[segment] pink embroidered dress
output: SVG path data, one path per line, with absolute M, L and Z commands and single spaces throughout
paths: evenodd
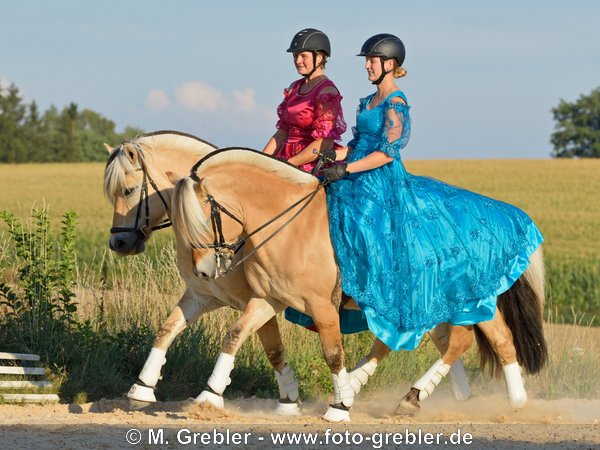
M 276 155 L 279 159 L 288 160 L 299 153 L 312 142 L 320 138 L 331 139 L 339 141 L 346 128 L 341 105 L 342 95 L 330 93 L 321 94 L 322 90 L 330 86 L 335 87 L 334 83 L 328 79 L 324 80 L 307 93 L 300 93 L 299 89 L 305 79 L 300 79 L 292 84 L 289 89 L 284 90 L 284 99 L 277 109 L 279 119 L 275 127 L 286 131 L 288 135 L 280 150 Z M 298 167 L 305 171 L 310 173 L 317 164 L 316 160 Z M 334 142 L 334 148 L 340 148 L 339 142 Z

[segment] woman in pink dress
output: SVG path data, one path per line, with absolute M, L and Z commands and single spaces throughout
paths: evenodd
M 324 33 L 315 29 L 309 28 L 296 33 L 287 52 L 293 53 L 295 68 L 303 78 L 292 83 L 284 92 L 284 99 L 277 109 L 279 119 L 276 125 L 277 130 L 263 149 L 264 152 L 285 160 L 307 172 L 311 172 L 316 165 L 317 155 L 314 150 L 321 152 L 342 146 L 337 143 L 346 129 L 341 106 L 342 97 L 334 84 L 324 73 L 326 62 L 331 53 L 329 40 Z

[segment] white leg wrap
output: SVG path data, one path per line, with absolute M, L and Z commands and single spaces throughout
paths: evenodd
M 378 365 L 376 361 L 370 359 L 370 361 L 366 358 L 361 359 L 349 374 L 350 378 L 350 383 L 353 390 L 357 395 L 363 386 L 367 384 L 369 377 L 373 375 Z
M 421 378 L 414 383 L 412 387 L 419 390 L 419 402 L 429 397 L 441 381 L 442 378 L 447 375 L 451 367 L 449 364 L 445 364 L 442 359 L 438 359 L 431 367 Z
M 288 398 L 294 402 L 299 398 L 299 386 L 297 381 L 294 376 L 293 372 L 287 363 L 282 367 L 281 373 L 276 370 L 274 370 L 277 381 L 280 395 L 280 399 L 284 399 Z
M 503 366 L 503 370 L 505 378 L 509 403 L 513 408 L 521 408 L 527 403 L 527 394 L 524 387 L 524 381 L 521 374 L 521 369 L 518 363 L 514 362 Z
M 128 392 L 127 396 L 130 400 L 134 400 L 140 402 L 155 403 L 156 399 L 153 388 L 134 383 Z
M 201 393 L 193 402 L 199 404 L 206 403 L 210 404 L 219 409 L 224 409 L 224 400 L 222 396 L 205 390 L 201 392 Z
M 160 378 L 160 372 L 162 367 L 166 361 L 166 351 L 156 348 L 152 348 L 150 353 L 138 378 L 147 386 L 154 387 Z
M 232 382 L 229 376 L 234 366 L 234 356 L 226 353 L 220 353 L 212 373 L 207 383 L 212 390 L 218 394 L 222 394 L 227 386 Z
M 345 368 L 344 368 L 336 375 L 332 373 L 332 378 L 334 389 L 334 404 L 342 404 L 346 407 L 351 407 L 354 401 L 355 392 L 350 384 L 350 378 Z
M 451 366 L 448 377 L 454 399 L 460 401 L 465 401 L 471 397 L 471 390 L 464 366 L 461 360 L 459 359 Z

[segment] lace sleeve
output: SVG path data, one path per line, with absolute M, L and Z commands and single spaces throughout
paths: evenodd
M 411 125 L 409 113 L 410 106 L 400 101 L 392 99 L 386 103 L 384 122 L 379 150 L 394 158 L 400 158 L 401 154 L 401 149 L 405 147 L 408 142 L 410 137 Z
M 316 96 L 315 103 L 315 118 L 313 124 L 313 129 L 311 135 L 314 139 L 329 138 L 327 139 L 339 140 L 346 129 L 346 124 L 344 120 L 341 105 L 342 96 L 338 94 L 327 93 Z

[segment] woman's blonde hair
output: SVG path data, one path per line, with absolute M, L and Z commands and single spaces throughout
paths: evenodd
M 393 58 L 394 67 L 392 71 L 393 73 L 394 78 L 401 78 L 407 75 L 407 71 L 403 67 L 399 66 L 397 61 Z

